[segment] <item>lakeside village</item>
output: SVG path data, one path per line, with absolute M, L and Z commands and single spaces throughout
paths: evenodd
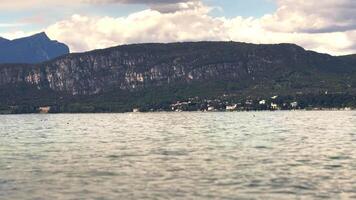
M 354 105 L 339 103 L 329 99 L 324 101 L 318 102 L 314 102 L 310 99 L 303 99 L 299 102 L 293 98 L 289 98 L 276 96 L 269 97 L 271 98 L 252 100 L 253 99 L 241 100 L 213 99 L 214 100 L 206 99 L 201 99 L 198 97 L 190 98 L 186 101 L 178 101 L 175 103 L 169 105 L 169 107 L 165 106 L 149 108 L 134 108 L 132 112 L 144 112 L 167 111 L 179 112 L 190 111 L 216 112 L 233 111 L 267 111 L 290 110 L 343 110 L 348 111 L 354 109 Z
M 288 110 L 299 109 L 298 102 L 284 103 L 280 105 L 275 101 L 279 96 L 273 96 L 270 101 L 264 99 L 256 101 L 252 100 L 246 100 L 245 102 L 235 103 L 229 103 L 229 101 L 224 101 L 219 99 L 209 100 L 203 100 L 203 103 L 194 101 L 200 98 L 189 99 L 189 101 L 181 102 L 176 102 L 175 104 L 171 104 L 171 110 L 176 112 L 189 111 L 202 111 L 206 112 L 221 111 L 241 111 L 264 110 Z M 138 111 L 137 109 L 133 111 Z
M 45 106 L 38 106 L 40 107 L 26 105 L 20 106 L 0 107 L 0 114 L 42 113 L 106 113 L 141 112 L 176 112 L 191 111 L 208 112 L 243 111 L 267 111 L 290 110 L 354 110 L 356 107 L 356 95 L 345 93 L 340 93 L 326 94 L 308 94 L 289 96 L 273 96 L 265 98 L 256 98 L 250 97 L 244 98 L 233 95 L 225 95 L 214 98 L 208 98 L 196 97 L 178 101 L 159 101 L 155 103 L 142 103 L 137 105 L 129 103 L 115 109 L 116 104 L 83 104 L 74 102 L 70 104 Z

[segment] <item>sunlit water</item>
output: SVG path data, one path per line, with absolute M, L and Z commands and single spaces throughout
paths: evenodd
M 24 115 L 0 116 L 0 200 L 33 199 L 171 199 L 330 199 L 356 199 L 356 112 L 250 112 L 248 113 L 169 113 L 123 114 L 41 115 Z

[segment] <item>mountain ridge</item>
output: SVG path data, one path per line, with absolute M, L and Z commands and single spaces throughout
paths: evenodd
M 68 46 L 55 40 L 51 40 L 46 34 L 45 32 L 41 32 L 27 37 L 12 40 L 8 40 L 4 38 L 0 39 L 0 63 L 30 63 L 30 64 L 43 62 L 57 57 L 69 53 L 69 49 Z
M 7 38 L 0 37 L 0 43 L 3 42 L 9 42 L 11 40 L 5 39 Z
M 107 110 L 116 111 L 128 110 L 137 105 L 150 105 L 196 97 L 203 98 L 220 98 L 227 95 L 242 98 L 266 98 L 271 95 L 292 96 L 299 94 L 305 94 L 318 95 L 323 93 L 356 95 L 356 62 L 348 56 L 342 57 L 308 51 L 294 44 L 270 44 L 258 45 L 246 43 L 228 42 L 186 42 L 182 43 L 156 43 L 125 45 L 99 50 L 64 55 L 49 61 L 38 64 L 28 65 L 14 64 L 0 65 L 0 91 L 7 93 L 2 100 L 3 105 L 20 105 L 25 104 L 38 105 L 57 105 L 64 106 L 75 102 L 80 105 L 89 103 L 93 107 L 104 104 L 115 107 Z M 7 88 L 17 92 L 17 96 L 11 95 Z M 118 104 L 123 107 L 117 108 Z

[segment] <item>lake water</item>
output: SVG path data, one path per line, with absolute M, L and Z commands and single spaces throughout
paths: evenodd
M 344 112 L 311 111 L 305 112 L 180 113 L 114 114 L 94 114 L 24 115 L 0 116 L 0 200 L 52 199 L 221 199 L 287 199 L 356 199 L 356 112 Z

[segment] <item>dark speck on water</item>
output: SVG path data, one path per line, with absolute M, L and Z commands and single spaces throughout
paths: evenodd
M 0 115 L 0 200 L 75 199 L 101 199 L 105 200 L 128 199 L 194 199 L 281 200 L 356 199 L 356 123 L 355 112 L 295 111 L 294 112 L 218 113 L 159 113 L 51 115 Z
M 108 158 L 116 158 L 114 159 L 119 158 L 121 157 L 118 155 L 109 155 Z
M 259 149 L 268 149 L 268 147 L 266 146 L 257 146 L 254 148 Z
M 350 157 L 348 156 L 330 156 L 329 158 L 332 160 L 339 160 L 350 159 Z

